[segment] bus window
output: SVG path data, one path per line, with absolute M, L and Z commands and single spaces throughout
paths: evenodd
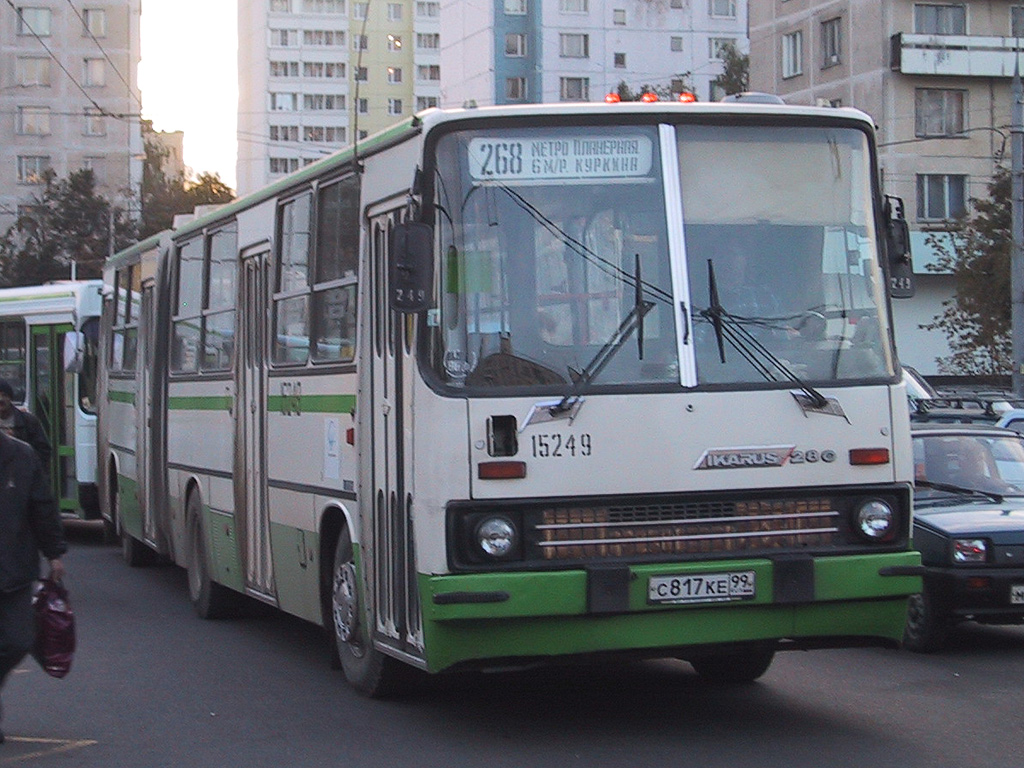
M 281 205 L 279 212 L 279 243 L 277 285 L 274 303 L 274 335 L 272 356 L 275 364 L 301 364 L 307 361 L 309 354 L 309 264 L 311 241 L 312 194 L 307 192 Z
M 79 405 L 83 412 L 91 414 L 96 414 L 97 394 L 97 381 L 98 347 L 100 324 L 98 317 L 90 317 L 82 326 L 81 331 L 84 337 L 85 344 L 82 369 L 79 375 L 78 393 Z
M 23 404 L 25 399 L 26 377 L 26 327 L 21 319 L 0 321 L 0 377 L 8 382 L 14 391 L 13 403 L 18 404 Z
M 195 238 L 180 245 L 177 254 L 177 284 L 171 364 L 172 372 L 198 372 L 199 364 L 201 327 L 200 329 L 200 316 L 202 303 L 203 271 L 203 238 Z
M 359 177 L 354 175 L 337 182 L 321 187 L 318 193 L 316 238 L 312 318 L 314 342 L 312 354 L 314 361 L 351 361 L 355 354 L 356 295 L 355 285 L 358 263 L 359 221 Z
M 217 231 L 209 239 L 209 255 L 206 303 L 202 323 L 203 345 L 202 370 L 224 370 L 230 368 L 234 353 L 235 339 L 235 316 L 237 261 L 237 231 L 233 227 Z

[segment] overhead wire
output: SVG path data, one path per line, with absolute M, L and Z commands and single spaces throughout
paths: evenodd
M 66 0 L 69 6 L 82 23 L 84 31 L 92 40 L 103 55 L 120 81 L 126 86 L 129 96 L 138 104 L 140 113 L 143 107 L 141 100 L 133 90 L 130 84 L 121 73 L 117 66 L 103 46 L 93 33 L 82 14 L 75 6 L 71 0 Z

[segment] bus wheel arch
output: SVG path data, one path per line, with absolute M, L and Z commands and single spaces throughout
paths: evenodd
M 124 525 L 116 460 L 113 456 L 110 463 L 109 487 L 109 498 L 112 534 L 120 545 L 123 560 L 129 567 L 136 568 L 155 564 L 157 557 L 155 551 L 143 542 L 133 536 Z
M 104 543 L 109 544 L 119 543 L 119 510 L 117 461 L 115 455 L 111 455 L 108 462 L 106 486 L 101 501 L 107 502 L 101 509 L 101 517 L 103 521 L 103 531 Z
M 187 486 L 185 512 L 186 536 L 186 567 L 189 598 L 197 614 L 204 619 L 216 619 L 230 615 L 237 604 L 236 593 L 213 580 L 207 544 L 201 492 L 196 481 L 191 481 Z

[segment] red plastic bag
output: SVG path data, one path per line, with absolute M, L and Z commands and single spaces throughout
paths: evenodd
M 66 588 L 60 583 L 47 579 L 43 579 L 34 599 L 36 627 L 36 637 L 33 649 L 33 655 L 47 674 L 57 678 L 62 678 L 69 672 L 75 647 L 75 619 Z

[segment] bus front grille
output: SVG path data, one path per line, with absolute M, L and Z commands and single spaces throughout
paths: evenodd
M 534 543 L 543 559 L 551 561 L 652 556 L 738 553 L 746 551 L 834 547 L 842 544 L 841 513 L 829 498 L 784 499 L 696 502 L 639 506 L 561 507 L 543 510 L 536 526 Z

